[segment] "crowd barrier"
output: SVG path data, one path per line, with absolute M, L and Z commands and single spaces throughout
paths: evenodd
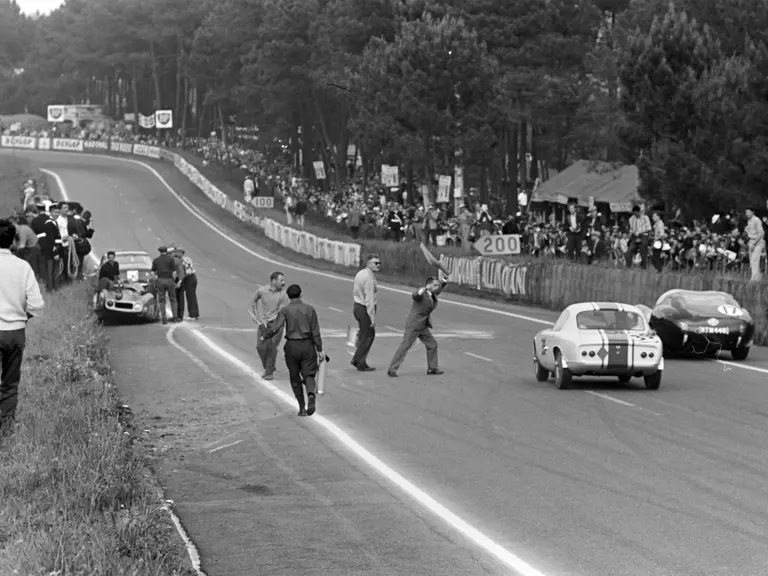
M 242 221 L 250 223 L 262 229 L 266 236 L 290 250 L 318 259 L 349 267 L 359 267 L 361 256 L 361 248 L 359 244 L 331 240 L 285 226 L 261 215 L 252 207 L 230 198 L 210 182 L 194 167 L 188 163 L 180 156 L 164 148 L 118 141 L 102 140 L 97 141 L 66 138 L 51 138 L 5 135 L 0 138 L 0 147 L 31 150 L 77 152 L 87 154 L 104 154 L 129 155 L 170 162 L 202 191 L 210 200 Z

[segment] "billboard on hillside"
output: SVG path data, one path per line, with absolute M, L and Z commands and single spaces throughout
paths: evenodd
M 86 105 L 78 104 L 80 105 L 48 105 L 48 121 L 54 123 L 69 122 L 78 127 L 82 121 L 92 122 L 103 120 L 103 108 L 100 106 Z

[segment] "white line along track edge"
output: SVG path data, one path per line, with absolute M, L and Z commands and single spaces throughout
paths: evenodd
M 505 548 L 452 512 L 429 495 L 392 469 L 358 443 L 343 430 L 329 419 L 320 415 L 314 415 L 308 422 L 321 426 L 332 436 L 347 447 L 349 451 L 422 506 L 431 512 L 447 525 L 454 529 L 480 548 L 494 557 L 521 576 L 545 576 L 545 574 Z M 264 379 L 246 363 L 227 351 L 196 329 L 188 330 L 203 344 L 227 362 L 240 370 L 289 406 L 295 405 L 295 399 Z

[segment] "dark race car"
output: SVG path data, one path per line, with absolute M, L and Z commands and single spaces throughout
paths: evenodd
M 717 291 L 697 291 L 677 289 L 664 293 L 657 301 L 653 309 L 642 306 L 648 317 L 650 326 L 663 341 L 665 355 L 708 355 L 723 350 L 729 351 L 734 360 L 745 360 L 748 355 L 755 329 L 754 322 L 749 313 L 729 294 Z
M 152 259 L 145 251 L 116 251 L 115 260 L 120 264 L 120 279 L 116 282 L 110 282 L 105 279 L 101 281 L 94 296 L 94 311 L 100 320 L 109 322 L 142 321 L 154 322 L 160 319 L 160 311 L 157 300 L 151 269 Z M 99 268 L 107 259 L 105 254 L 100 263 Z

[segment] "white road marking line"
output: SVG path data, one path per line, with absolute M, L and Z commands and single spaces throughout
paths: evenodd
M 400 334 L 402 334 L 402 331 L 398 330 L 398 329 L 393 327 L 389 325 L 387 325 L 384 327 L 392 331 L 396 332 Z
M 735 367 L 743 369 L 760 373 L 768 374 L 768 369 L 734 362 L 721 360 L 717 360 L 717 362 L 727 367 Z
M 202 570 L 199 552 L 191 538 L 188 535 L 180 520 L 170 507 L 171 501 L 166 500 L 162 490 L 158 487 L 158 492 L 160 499 L 164 502 L 163 507 L 169 514 L 173 523 L 182 539 L 184 543 L 193 568 L 198 576 L 207 576 L 205 572 Z M 201 360 L 177 343 L 173 337 L 176 328 L 174 325 L 166 334 L 167 341 L 175 348 L 180 351 L 205 372 L 211 374 L 210 369 Z
M 214 453 L 221 450 L 232 447 L 241 443 L 244 440 L 237 440 L 237 441 L 226 444 L 209 450 L 209 453 Z
M 328 273 L 274 260 L 256 252 L 229 236 L 225 228 L 220 227 L 184 198 L 152 167 L 138 160 L 108 156 L 100 156 L 94 155 L 87 157 L 93 160 L 111 162 L 113 161 L 134 164 L 142 167 L 154 175 L 160 182 L 182 205 L 189 212 L 202 223 L 221 237 L 254 257 L 268 263 L 278 265 L 284 268 L 348 283 L 354 283 L 354 278 Z M 549 326 L 554 325 L 554 321 L 543 320 L 529 316 L 469 303 L 442 298 L 440 302 L 460 307 L 527 321 L 532 323 Z M 405 295 L 411 295 L 410 291 L 379 284 L 382 290 Z M 755 367 L 742 364 L 728 364 L 732 366 L 768 374 L 768 369 Z M 82 153 L 74 152 L 58 152 L 54 155 L 63 155 L 83 157 Z
M 606 394 L 597 392 L 596 391 L 586 390 L 587 393 L 618 404 L 629 407 L 637 407 L 636 405 L 613 397 Z
M 489 537 L 448 509 L 408 480 L 389 467 L 357 442 L 341 428 L 326 417 L 317 414 L 307 419 L 311 423 L 315 423 L 323 428 L 344 445 L 356 456 L 445 523 L 459 532 L 486 552 L 494 556 L 501 562 L 516 571 L 522 576 L 545 576 L 543 573 L 494 541 Z M 191 333 L 211 350 L 232 365 L 238 368 L 260 385 L 289 405 L 293 407 L 297 400 L 262 378 L 247 364 L 225 350 L 196 329 L 190 329 Z
M 470 352 L 463 352 L 467 355 L 487 362 L 493 362 L 493 360 L 489 358 Z
M 328 310 L 329 309 L 336 312 L 340 313 L 344 313 L 344 311 L 334 307 L 330 306 L 328 306 Z
M 61 194 L 62 200 L 67 201 L 69 200 L 69 196 L 61 178 L 58 174 L 50 170 L 41 168 L 39 170 L 44 173 L 54 178 Z

